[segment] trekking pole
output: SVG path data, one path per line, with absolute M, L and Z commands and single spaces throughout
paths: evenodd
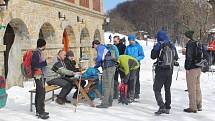
M 180 66 L 179 66 L 176 77 L 176 81 L 178 78 L 179 73 L 180 69 Z
M 152 73 L 153 83 L 155 80 L 155 62 L 152 66 Z
M 76 112 L 78 105 L 79 99 L 79 95 L 81 83 L 82 79 L 82 75 L 80 75 L 78 85 L 78 89 L 76 102 L 75 111 Z M 82 72 L 81 71 L 81 73 L 82 73 Z

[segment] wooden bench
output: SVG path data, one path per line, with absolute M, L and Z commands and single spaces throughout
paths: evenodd
M 54 85 L 50 85 L 52 86 L 45 86 L 45 93 L 52 92 L 52 97 L 45 100 L 45 101 L 49 101 L 50 100 L 54 101 L 55 94 L 54 91 L 61 88 L 61 87 Z M 36 89 L 31 90 L 29 91 L 30 93 L 30 110 L 32 113 L 33 109 L 33 105 L 35 105 L 35 103 L 33 103 L 33 93 L 36 93 Z

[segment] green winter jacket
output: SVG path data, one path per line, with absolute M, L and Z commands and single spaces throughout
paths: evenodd
M 132 71 L 139 68 L 140 65 L 138 61 L 134 57 L 127 55 L 120 55 L 118 61 L 119 65 L 119 69 L 123 72 L 124 72 L 126 76 L 131 72 L 129 71 Z

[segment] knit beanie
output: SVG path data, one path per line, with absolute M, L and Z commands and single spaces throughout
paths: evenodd
M 73 50 L 72 52 L 71 50 L 67 52 L 66 55 L 68 57 L 74 57 L 74 55 Z
M 43 39 L 38 39 L 37 42 L 37 48 L 40 48 L 46 45 L 46 41 Z
M 193 38 L 194 31 L 190 30 L 188 31 L 186 31 L 184 35 L 188 38 L 190 39 L 194 39 Z
M 128 41 L 135 41 L 135 35 L 128 35 Z

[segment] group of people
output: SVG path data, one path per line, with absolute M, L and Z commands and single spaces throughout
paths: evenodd
M 112 39 L 111 38 L 107 44 L 108 45 L 101 44 L 99 40 L 94 40 L 92 43 L 92 47 L 96 49 L 97 53 L 96 62 L 96 64 L 94 68 L 97 68 L 102 67 L 103 73 L 103 87 L 104 97 L 101 104 L 95 107 L 100 108 L 107 108 L 111 106 L 112 106 L 113 99 L 119 99 L 118 88 L 119 83 L 118 78 L 119 74 L 121 78 L 121 82 L 126 84 L 128 87 L 128 95 L 126 99 L 126 104 L 134 102 L 134 100 L 139 98 L 140 90 L 140 82 L 139 78 L 140 66 L 140 61 L 145 58 L 144 57 L 144 52 L 142 46 L 136 41 L 135 40 L 135 36 L 133 35 L 129 35 L 128 38 L 129 44 L 126 48 L 126 45 L 121 41 L 119 36 L 114 36 L 114 44 L 111 44 Z
M 127 47 L 125 44 L 120 38 L 119 36 L 114 36 L 113 41 L 114 44 L 111 44 L 112 39 L 109 40 L 110 43 L 105 44 L 101 44 L 100 40 L 95 40 L 92 42 L 92 46 L 97 52 L 95 60 L 95 64 L 94 68 L 102 67 L 102 82 L 103 96 L 101 104 L 96 106 L 98 108 L 106 108 L 111 107 L 114 99 L 120 99 L 118 87 L 119 87 L 119 81 L 118 79 L 120 74 L 121 81 L 120 83 L 128 85 L 128 91 L 126 97 L 126 103 L 131 103 L 140 98 L 140 77 L 139 79 L 141 60 L 145 59 L 144 58 L 144 53 L 143 48 L 136 40 L 134 35 L 129 35 L 128 38 L 129 44 Z M 34 73 L 34 77 L 36 84 L 36 95 L 35 99 L 36 113 L 37 116 L 43 119 L 49 118 L 49 113 L 45 111 L 45 104 L 44 106 L 45 95 L 44 82 L 46 81 L 48 85 L 58 85 L 62 87 L 62 89 L 57 97 L 56 102 L 61 105 L 67 103 L 72 103 L 67 98 L 67 96 L 75 85 L 74 86 L 71 80 L 80 76 L 81 76 L 79 68 L 76 68 L 76 63 L 74 57 L 74 53 L 71 51 L 65 52 L 64 50 L 60 50 L 57 55 L 57 57 L 54 61 L 50 59 L 44 59 L 42 52 L 45 50 L 46 45 L 46 41 L 42 39 L 38 39 L 37 44 L 37 48 L 34 52 L 32 56 L 32 68 Z M 153 87 L 155 98 L 160 109 L 154 113 L 159 115 L 163 113 L 169 114 L 171 107 L 171 92 L 170 88 L 172 83 L 173 66 L 179 66 L 177 61 L 179 58 L 177 53 L 176 48 L 169 38 L 165 31 L 159 31 L 157 34 L 157 42 L 153 48 L 151 52 L 151 58 L 158 60 L 154 63 L 155 67 L 155 77 Z M 188 90 L 190 103 L 189 108 L 183 110 L 186 112 L 191 112 L 195 113 L 202 110 L 200 84 L 199 80 L 201 71 L 200 67 L 195 65 L 195 58 L 193 58 L 195 54 L 195 42 L 193 38 L 193 31 L 189 31 L 184 34 L 191 40 L 187 43 L 186 50 L 187 48 L 186 54 L 185 67 L 186 71 L 187 83 Z M 164 102 L 161 94 L 161 90 L 164 85 L 165 91 L 165 102 Z M 78 94 L 77 90 L 73 96 L 74 99 L 76 99 Z M 83 86 L 87 83 L 81 81 L 81 86 Z
M 171 104 L 171 91 L 170 89 L 172 81 L 173 67 L 175 66 L 179 66 L 179 63 L 177 61 L 179 58 L 175 47 L 170 40 L 166 32 L 164 31 L 159 31 L 157 34 L 157 44 L 155 44 L 151 52 L 151 57 L 152 59 L 156 59 L 158 60 L 154 63 L 155 67 L 155 77 L 153 87 L 155 98 L 159 107 L 158 111 L 155 112 L 156 116 L 164 113 L 166 114 L 170 114 Z M 188 30 L 190 31 L 188 31 L 184 33 L 185 37 L 189 40 L 186 45 L 185 60 L 185 65 L 184 65 L 186 72 L 186 78 L 188 91 L 189 99 L 189 107 L 185 109 L 184 108 L 184 112 L 191 113 L 197 113 L 197 111 L 202 111 L 202 99 L 200 85 L 200 77 L 203 65 L 199 64 L 200 63 L 205 59 L 207 55 L 202 48 L 198 41 L 193 38 L 194 31 Z M 165 93 L 165 102 L 164 102 L 161 94 L 161 90 L 164 85 Z
M 102 103 L 95 107 L 100 108 L 107 108 L 112 106 L 113 99 L 119 99 L 118 88 L 119 83 L 118 78 L 119 74 L 123 82 L 128 85 L 128 102 L 133 102 L 135 98 L 139 98 L 140 90 L 139 72 L 140 68 L 140 62 L 144 57 L 143 48 L 135 40 L 135 35 L 129 35 L 129 41 L 130 45 L 126 47 L 126 45 L 120 40 L 119 36 L 114 36 L 114 45 L 110 44 L 105 45 L 100 43 L 100 41 L 96 40 L 92 42 L 92 48 L 96 48 L 97 54 L 95 61 L 95 65 L 94 68 L 102 67 L 103 75 L 103 82 L 102 87 L 103 91 L 103 96 Z M 74 53 L 71 51 L 66 52 L 63 50 L 59 50 L 56 58 L 52 58 L 44 59 L 43 52 L 46 47 L 46 41 L 43 39 L 38 39 L 37 43 L 37 47 L 32 56 L 32 63 L 33 77 L 36 83 L 36 91 L 35 100 L 36 114 L 39 118 L 44 119 L 49 118 L 49 113 L 45 111 L 45 107 L 44 103 L 45 99 L 45 82 L 49 85 L 58 85 L 62 88 L 55 102 L 61 105 L 67 103 L 71 103 L 71 101 L 67 99 L 67 96 L 70 92 L 73 87 L 75 87 L 72 82 L 73 78 L 77 78 L 81 76 L 80 69 L 76 67 L 76 63 L 74 57 Z M 72 97 L 76 99 L 78 94 L 77 90 Z M 87 83 L 83 80 L 80 85 L 83 86 Z
M 33 77 L 35 81 L 36 85 L 35 105 L 36 109 L 36 114 L 39 118 L 44 119 L 50 118 L 49 117 L 49 113 L 45 111 L 45 107 L 44 103 L 45 99 L 45 82 L 49 85 L 57 85 L 63 88 L 61 90 L 57 97 L 56 102 L 61 105 L 65 104 L 66 103 L 71 103 L 71 101 L 67 100 L 67 96 L 70 92 L 73 87 L 75 87 L 75 86 L 72 82 L 73 78 L 78 78 L 80 75 L 81 77 L 79 68 L 76 68 L 76 63 L 74 57 L 74 53 L 71 51 L 66 52 L 63 50 L 59 50 L 58 54 L 57 52 L 57 57 L 55 58 L 44 59 L 43 52 L 45 49 L 46 45 L 46 41 L 43 39 L 38 39 L 37 44 L 37 49 L 33 52 L 32 59 L 32 63 Z M 78 91 L 76 91 L 73 96 L 74 99 L 76 99 L 78 94 Z M 84 80 L 81 84 L 82 86 L 85 85 L 85 84 Z

